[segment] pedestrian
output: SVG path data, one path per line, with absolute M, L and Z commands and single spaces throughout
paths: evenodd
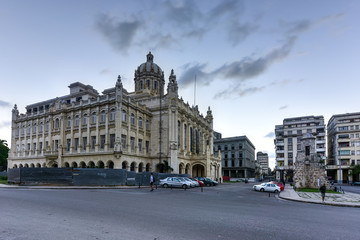
M 151 190 L 149 191 L 153 191 L 154 190 L 153 185 L 155 180 L 152 173 L 150 173 L 150 186 Z
M 219 181 L 221 185 L 222 178 L 220 176 Z
M 326 190 L 326 187 L 324 183 L 320 188 L 320 190 L 322 198 L 322 202 L 324 202 Z

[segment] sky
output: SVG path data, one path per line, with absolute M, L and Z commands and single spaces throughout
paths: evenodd
M 36 0 L 0 0 L 0 138 L 11 144 L 11 110 L 16 103 L 21 114 L 27 105 L 69 94 L 68 86 L 75 81 L 91 85 L 100 92 L 115 85 L 118 75 L 122 76 L 123 86 L 130 92 L 134 91 L 134 70 L 144 62 L 149 51 L 154 55 L 154 62 L 164 70 L 166 82 L 173 68 L 179 84 L 179 95 L 191 105 L 198 105 L 200 111 L 205 115 L 209 105 L 214 115 L 214 130 L 221 133 L 223 137 L 247 136 L 255 146 L 257 151 L 268 152 L 270 159 L 270 168 L 275 167 L 274 133 L 275 125 L 281 124 L 284 118 L 322 114 L 327 122 L 333 114 L 359 112 L 358 101 L 360 82 L 360 53 L 359 49 L 360 29 L 360 0 L 337 1 L 327 0 L 312 1 L 278 0 L 248 1 L 232 0 L 212 1 L 120 0 L 66 0 L 58 1 Z

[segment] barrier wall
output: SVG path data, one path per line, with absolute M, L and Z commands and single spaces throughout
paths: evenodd
M 123 169 L 109 169 L 87 168 L 14 168 L 8 170 L 8 182 L 13 184 L 34 185 L 63 185 L 86 186 L 117 186 L 121 185 L 138 186 L 148 186 L 150 182 L 150 172 L 137 173 Z M 158 173 L 154 172 L 153 175 L 155 179 L 155 184 L 159 184 L 160 180 L 169 177 L 189 177 L 189 174 L 174 174 Z

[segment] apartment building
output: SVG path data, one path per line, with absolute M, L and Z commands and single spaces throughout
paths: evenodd
M 319 161 L 325 161 L 326 146 L 325 133 L 325 125 L 323 116 L 303 116 L 301 117 L 287 118 L 283 120 L 283 125 L 275 125 L 275 135 L 276 137 L 274 141 L 275 146 L 276 158 L 276 178 L 279 180 L 292 180 L 294 168 L 294 164 L 297 155 L 297 151 L 301 149 L 301 141 L 303 134 L 308 133 L 313 134 L 316 138 L 315 145 L 316 143 L 316 153 Z
M 268 175 L 269 167 L 269 158 L 267 153 L 259 152 L 257 152 L 257 161 L 260 166 L 261 166 L 260 170 L 261 168 L 261 172 L 260 174 L 264 176 L 264 175 Z
M 359 176 L 352 176 L 350 171 L 353 165 L 360 164 L 360 112 L 355 113 L 350 113 L 333 115 L 328 122 L 327 133 L 328 134 L 327 141 L 328 146 L 327 173 L 329 178 L 338 182 L 359 181 Z

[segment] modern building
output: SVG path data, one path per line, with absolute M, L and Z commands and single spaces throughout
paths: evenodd
M 297 117 L 284 119 L 282 125 L 276 125 L 275 128 L 275 140 L 274 140 L 276 156 L 276 178 L 279 180 L 291 180 L 293 176 L 294 172 L 294 163 L 296 159 L 297 154 L 297 150 L 301 150 L 301 140 L 302 136 L 306 133 L 310 133 L 316 137 L 315 143 L 316 153 L 316 157 L 321 161 L 325 161 L 326 155 L 325 125 L 323 116 L 305 116 L 301 117 Z
M 196 106 L 189 106 L 178 95 L 178 83 L 172 69 L 170 74 L 166 94 L 164 91 L 165 83 L 163 70 L 153 60 L 153 55 L 149 53 L 145 62 L 138 66 L 135 70 L 134 78 L 135 88 L 132 93 L 123 88 L 120 75 L 113 87 L 105 90 L 100 94 L 91 86 L 77 82 L 69 85 L 70 93 L 67 95 L 28 105 L 25 113 L 20 114 L 15 104 L 12 114 L 12 133 L 11 150 L 8 160 L 8 168 L 27 167 L 75 167 L 121 168 L 136 172 L 151 171 L 159 171 L 161 164 L 165 164 L 165 160 L 174 169 L 172 173 L 186 173 L 195 176 L 203 176 L 215 179 L 221 177 L 221 158 L 213 154 L 213 118 L 210 106 L 204 118 Z
M 269 167 L 269 158 L 267 153 L 259 152 L 257 152 L 257 156 L 256 159 L 260 166 L 261 166 L 260 170 L 261 169 L 260 175 L 265 176 L 263 175 L 268 175 Z
M 234 178 L 247 178 L 254 177 L 255 173 L 255 146 L 251 142 L 246 136 L 236 136 L 238 137 L 223 138 L 214 140 L 214 151 L 221 152 L 222 170 L 222 176 L 228 176 Z
M 359 181 L 359 176 L 351 176 L 350 171 L 351 167 L 357 164 L 360 164 L 360 112 L 355 113 L 349 113 L 343 114 L 333 115 L 328 122 L 327 131 L 327 143 L 328 149 L 327 156 L 328 154 L 327 163 L 327 173 L 330 179 L 338 182 Z

